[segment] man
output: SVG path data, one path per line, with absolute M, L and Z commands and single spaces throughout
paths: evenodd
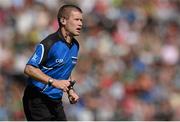
M 59 25 L 59 29 L 54 33 L 49 35 L 37 45 L 35 52 L 29 60 L 25 68 L 24 73 L 29 76 L 28 80 L 28 84 L 25 90 L 23 98 L 23 104 L 25 113 L 27 120 L 43 120 L 47 121 L 52 120 L 57 120 L 55 121 L 61 120 L 65 121 L 66 119 L 61 100 L 63 95 L 63 92 L 67 92 L 71 103 L 76 103 L 79 97 L 76 93 L 72 87 L 70 83 L 71 78 L 71 73 L 77 61 L 78 52 L 79 48 L 79 45 L 77 41 L 73 36 L 79 36 L 82 25 L 82 10 L 78 7 L 74 5 L 65 5 L 60 8 L 57 16 Z

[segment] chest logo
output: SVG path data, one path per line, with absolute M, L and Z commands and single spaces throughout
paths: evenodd
M 63 59 L 56 59 L 56 63 L 63 63 Z

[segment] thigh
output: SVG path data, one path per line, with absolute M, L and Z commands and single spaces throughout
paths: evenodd
M 56 113 L 55 116 L 56 114 L 56 119 L 54 120 L 59 121 L 67 121 L 66 115 L 65 114 L 64 109 L 62 105 L 58 105 L 55 109 Z
M 37 92 L 36 94 L 32 93 L 35 92 L 30 90 L 25 90 L 25 92 L 23 98 L 23 102 L 24 110 L 27 120 L 31 120 L 29 121 L 36 120 L 52 120 L 53 116 L 54 117 L 50 112 L 47 106 L 44 102 L 40 96 L 39 97 Z
M 30 105 L 31 116 L 33 120 L 50 120 L 54 117 L 49 110 L 47 106 L 41 98 L 36 98 L 32 100 L 31 100 L 29 105 Z

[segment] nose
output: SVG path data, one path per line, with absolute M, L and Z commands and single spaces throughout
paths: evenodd
M 79 21 L 79 25 L 81 28 L 83 24 L 81 20 Z
M 81 23 L 77 26 L 82 27 L 82 23 Z

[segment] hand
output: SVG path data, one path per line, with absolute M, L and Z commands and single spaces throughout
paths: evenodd
M 68 97 L 71 104 L 74 104 L 78 101 L 79 97 L 73 89 L 70 89 L 68 93 Z
M 54 83 L 53 81 L 52 86 L 57 87 L 55 88 L 61 89 L 65 92 L 67 92 L 69 89 L 68 88 L 70 84 L 69 80 L 54 80 Z

